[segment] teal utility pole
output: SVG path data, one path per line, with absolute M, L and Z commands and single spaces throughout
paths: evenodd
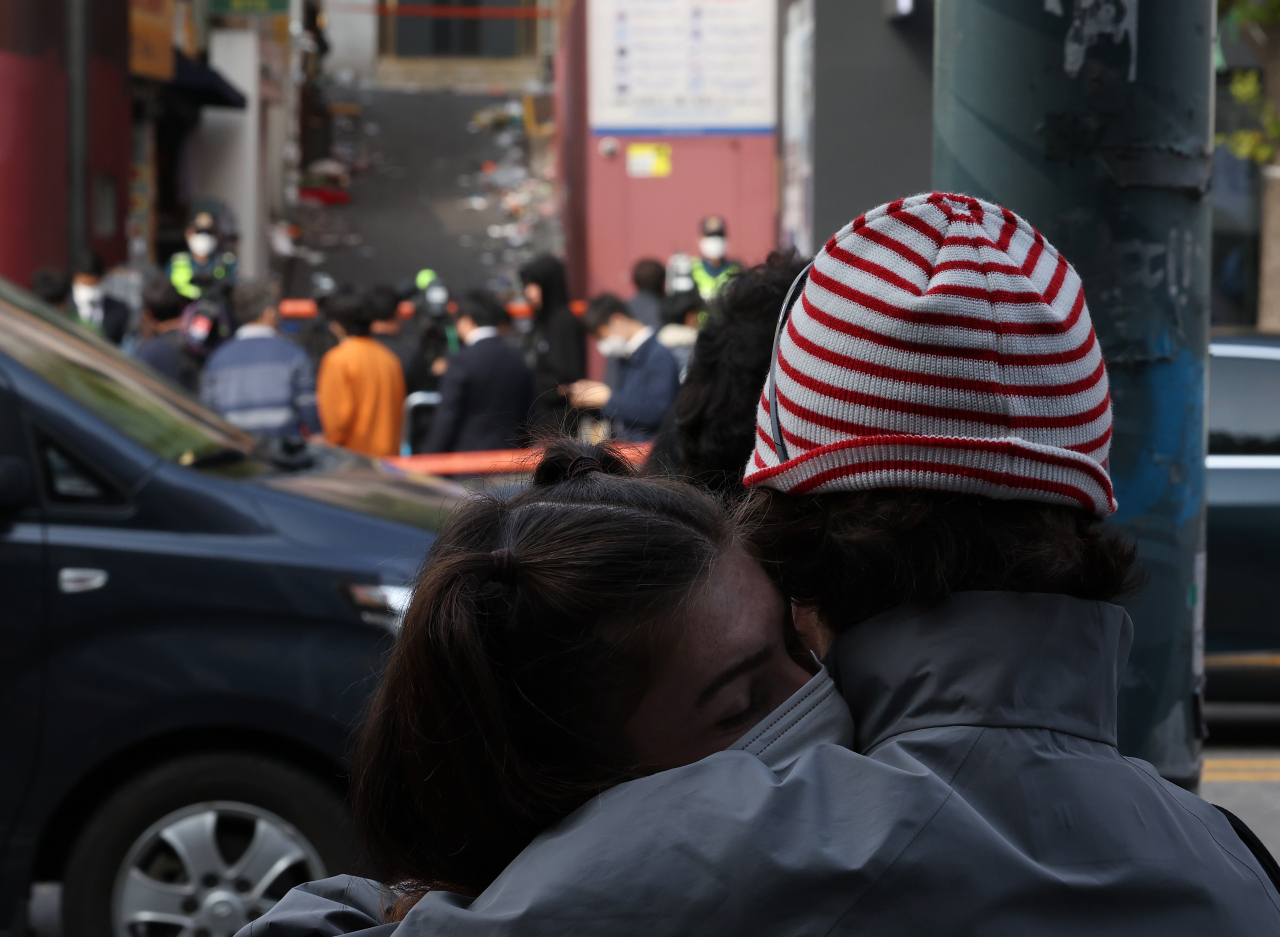
M 1215 0 L 939 0 L 935 18 L 934 187 L 997 201 L 1028 219 L 1077 268 L 1107 362 L 1116 419 L 1109 464 L 1120 508 L 1113 521 L 1136 540 L 1148 584 L 1127 604 L 1135 624 L 1135 639 L 1120 693 L 1120 748 L 1151 762 L 1167 777 L 1190 787 L 1198 783 L 1202 732 L 1204 535 L 1205 367 L 1209 314 L 1213 92 L 1212 50 L 1216 24 Z

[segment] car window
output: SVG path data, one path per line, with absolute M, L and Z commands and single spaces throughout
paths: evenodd
M 48 438 L 40 435 L 36 441 L 45 483 L 46 496 L 54 503 L 83 506 L 115 506 L 123 504 L 125 500 L 115 488 L 86 466 L 82 461 Z
M 1210 359 L 1208 410 L 1209 450 L 1210 454 L 1280 454 L 1280 358 L 1240 357 L 1216 353 Z M 1280 357 L 1280 347 L 1274 350 Z
M 249 453 L 254 441 L 114 347 L 0 279 L 0 350 L 32 371 L 129 438 L 160 457 L 179 464 L 200 466 L 202 459 L 217 463 L 216 454 L 230 450 Z

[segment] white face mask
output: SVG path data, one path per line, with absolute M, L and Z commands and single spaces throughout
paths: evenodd
M 102 309 L 103 289 L 99 284 L 72 284 L 72 298 L 78 314 L 82 320 L 100 325 L 102 318 Z
M 621 357 L 626 353 L 627 340 L 615 334 L 609 334 L 607 337 L 597 340 L 597 349 L 604 357 Z
M 197 232 L 187 238 L 188 247 L 193 256 L 200 258 L 210 257 L 217 247 L 217 240 L 214 235 L 204 232 Z
M 723 259 L 727 251 L 727 247 L 725 238 L 718 236 L 708 236 L 701 238 L 699 245 L 699 250 L 702 256 L 708 260 L 717 261 Z

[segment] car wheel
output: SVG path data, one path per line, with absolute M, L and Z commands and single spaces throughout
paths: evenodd
M 70 855 L 63 884 L 63 937 L 228 937 L 266 911 L 294 885 L 351 870 L 354 863 L 350 818 L 339 794 L 313 777 L 286 764 L 256 756 L 227 753 L 195 756 L 172 762 L 138 777 L 111 796 L 88 822 Z

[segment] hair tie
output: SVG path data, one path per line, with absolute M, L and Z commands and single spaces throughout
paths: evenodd
M 501 548 L 490 552 L 494 565 L 492 577 L 495 581 L 508 585 L 515 585 L 517 581 L 517 572 L 516 559 L 509 549 Z
M 569 464 L 566 471 L 566 477 L 570 479 L 595 471 L 603 473 L 603 467 L 596 456 L 582 455 L 574 458 Z

